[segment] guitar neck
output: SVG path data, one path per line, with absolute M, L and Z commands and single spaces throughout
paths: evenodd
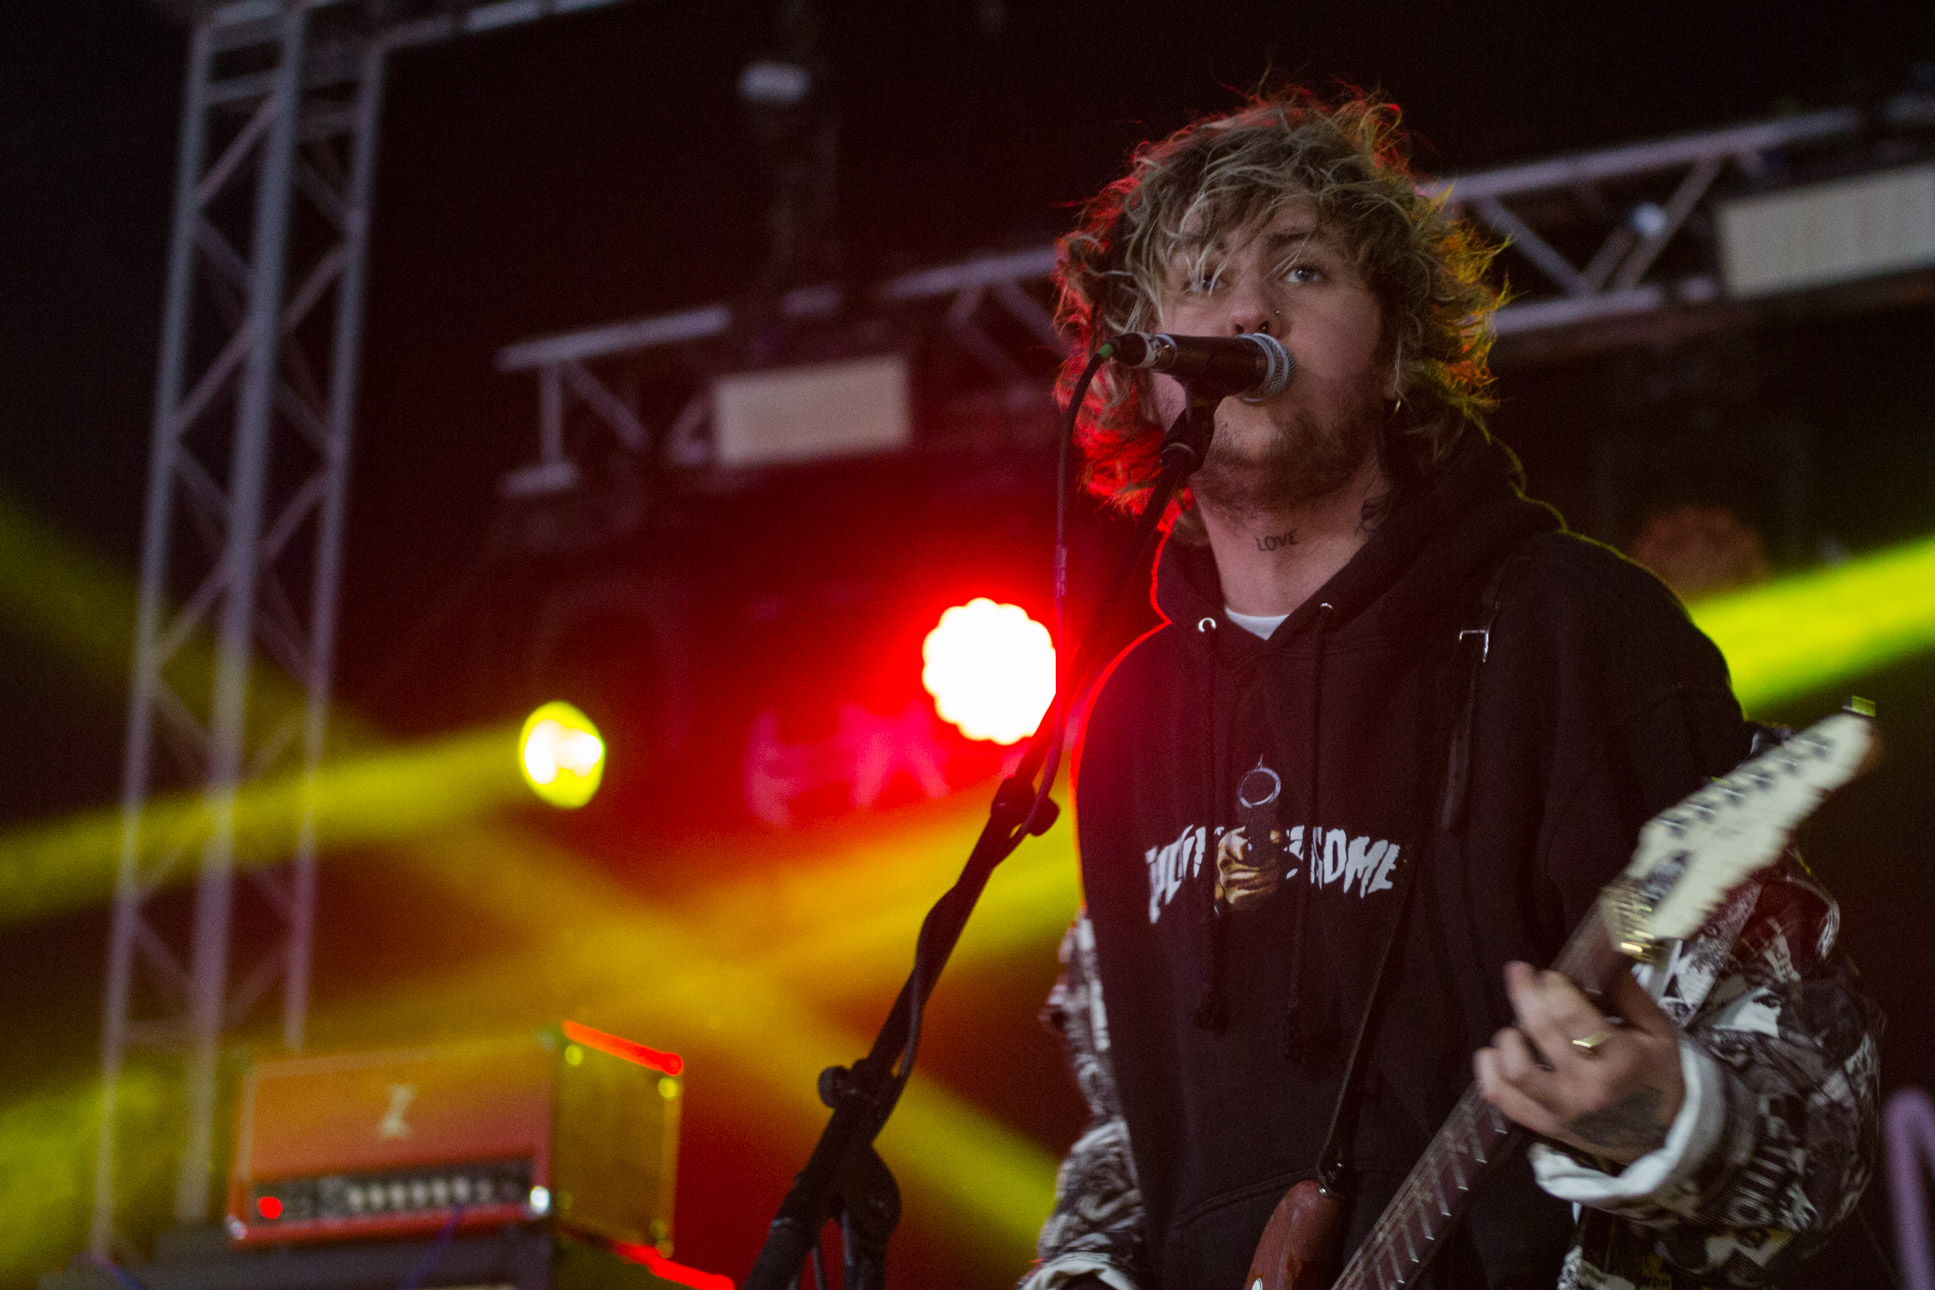
M 1482 1098 L 1475 1086 L 1468 1088 L 1335 1283 L 1332 1290 L 1399 1290 L 1411 1284 L 1428 1262 L 1436 1246 L 1465 1208 L 1471 1191 L 1494 1164 L 1515 1150 L 1525 1133 Z M 1596 904 L 1563 949 L 1553 968 L 1597 998 L 1627 964 L 1611 944 Z
M 1734 768 L 1644 825 L 1631 863 L 1600 897 L 1568 941 L 1553 967 L 1592 997 L 1601 997 L 1630 965 L 1618 945 L 1641 947 L 1694 934 L 1732 890 L 1778 859 L 1794 828 L 1829 794 L 1860 772 L 1875 752 L 1870 709 L 1854 708 L 1827 718 Z M 1402 1290 L 1414 1281 L 1486 1172 L 1512 1150 L 1522 1132 L 1469 1088 L 1344 1270 L 1332 1290 Z M 1620 929 L 1616 942 L 1608 926 Z
M 1426 1264 L 1439 1241 L 1463 1209 L 1470 1191 L 1493 1162 L 1515 1149 L 1519 1130 L 1472 1088 L 1468 1089 L 1336 1282 L 1333 1290 L 1397 1290 L 1410 1284 Z

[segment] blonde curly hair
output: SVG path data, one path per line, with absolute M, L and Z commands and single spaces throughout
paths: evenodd
M 1162 287 L 1177 251 L 1202 250 L 1214 234 L 1266 222 L 1287 202 L 1307 197 L 1380 303 L 1385 351 L 1397 364 L 1405 402 L 1387 429 L 1386 466 L 1397 473 L 1426 471 L 1442 463 L 1467 433 L 1484 433 L 1485 415 L 1492 409 L 1489 322 L 1502 297 L 1484 276 L 1497 248 L 1446 211 L 1443 199 L 1420 192 L 1396 105 L 1360 94 L 1324 102 L 1305 90 L 1254 97 L 1238 111 L 1204 118 L 1137 150 L 1127 173 L 1081 207 L 1078 226 L 1058 243 L 1058 320 L 1074 342 L 1059 381 L 1064 401 L 1092 349 L 1111 333 L 1154 328 Z M 1077 422 L 1087 488 L 1115 508 L 1134 509 L 1157 475 L 1161 434 L 1148 373 L 1106 365 L 1092 384 Z M 1186 492 L 1171 516 L 1185 540 L 1205 540 Z

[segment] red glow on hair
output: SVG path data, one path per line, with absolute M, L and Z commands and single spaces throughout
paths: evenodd
M 613 1241 L 608 1246 L 618 1256 L 647 1267 L 656 1277 L 698 1290 L 735 1290 L 732 1279 L 722 1274 L 706 1272 L 677 1263 L 663 1256 L 653 1246 Z
M 282 1215 L 284 1207 L 280 1199 L 272 1195 L 263 1195 L 256 1200 L 256 1207 L 262 1218 L 270 1220 L 278 1219 Z
M 683 1059 L 675 1053 L 662 1052 L 566 1019 L 561 1025 L 565 1037 L 575 1043 L 675 1076 L 683 1071 Z

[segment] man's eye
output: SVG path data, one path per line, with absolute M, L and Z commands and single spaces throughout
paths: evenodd
M 1283 275 L 1286 281 L 1305 284 L 1320 282 L 1323 276 L 1322 271 L 1314 265 L 1304 264 L 1297 264 L 1289 267 Z

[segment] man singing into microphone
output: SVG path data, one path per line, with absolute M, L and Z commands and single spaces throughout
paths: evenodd
M 1659 582 L 1524 497 L 1516 459 L 1487 435 L 1488 252 L 1408 171 L 1394 107 L 1284 96 L 1198 123 L 1138 152 L 1128 174 L 1090 203 L 1061 249 L 1062 310 L 1078 366 L 1111 333 L 1278 337 L 1296 364 L 1283 393 L 1220 403 L 1212 447 L 1177 508 L 1154 578 L 1164 624 L 1120 657 L 1091 707 L 1077 760 L 1076 804 L 1087 908 L 1063 944 L 1066 969 L 1046 1014 L 1062 1032 L 1094 1120 L 1068 1156 L 1026 1289 L 1237 1290 L 1270 1210 L 1335 1147 L 1327 1180 L 1344 1201 L 1344 1254 L 1357 1246 L 1468 1083 L 1538 1138 L 1482 1185 L 1422 1282 L 1444 1288 L 1761 1285 L 1780 1278 L 1850 1212 L 1872 1169 L 1877 1015 L 1851 987 L 1831 901 L 1792 858 L 1766 878 L 1746 923 L 1692 942 L 1645 987 L 1626 977 L 1600 1008 L 1543 966 L 1630 856 L 1640 824 L 1746 756 L 1754 736 L 1731 694 L 1723 660 Z M 1172 378 L 1105 367 L 1081 415 L 1089 487 L 1123 509 L 1147 494 L 1163 429 L 1184 401 Z M 1374 992 L 1377 1008 L 1344 1099 L 1353 1042 Z

